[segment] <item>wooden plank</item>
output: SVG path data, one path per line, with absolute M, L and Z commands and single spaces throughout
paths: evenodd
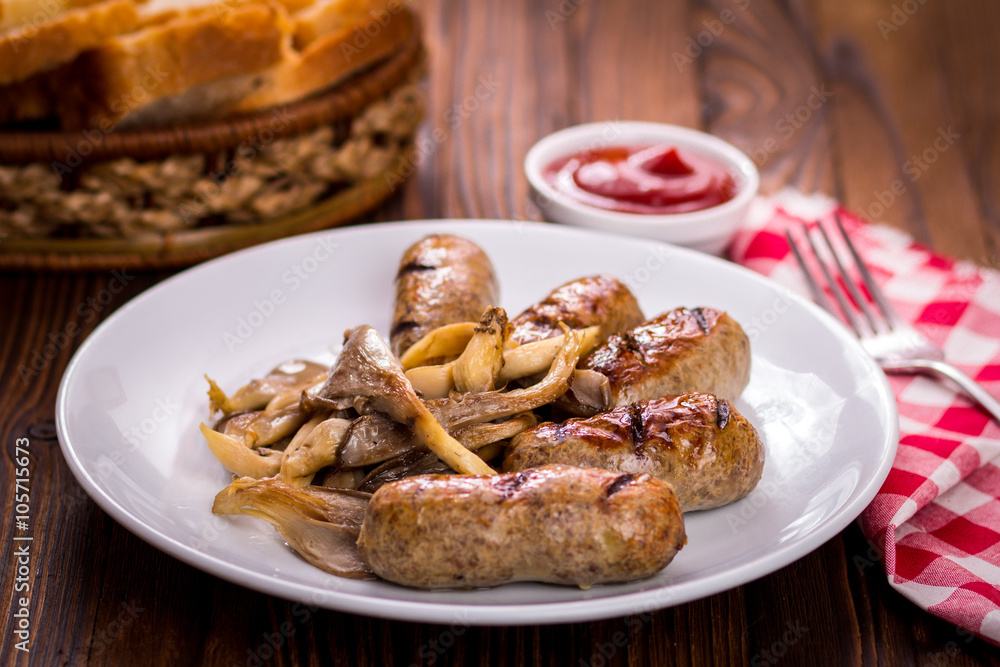
M 849 206 L 864 213 L 867 218 L 907 230 L 919 240 L 955 257 L 981 259 L 985 225 L 977 209 L 976 185 L 970 178 L 969 147 L 960 141 L 965 130 L 957 121 L 948 93 L 952 70 L 944 68 L 938 52 L 947 49 L 955 51 L 965 67 L 977 68 L 970 53 L 941 34 L 942 12 L 914 0 L 888 6 L 854 0 L 839 4 L 816 2 L 817 42 L 832 75 L 835 99 L 848 101 L 835 106 L 836 159 L 841 166 L 838 196 Z M 969 9 L 956 10 L 967 16 Z
M 704 70 L 700 79 L 704 127 L 740 148 L 752 158 L 761 172 L 763 193 L 772 193 L 789 184 L 806 192 L 818 190 L 830 191 L 834 179 L 830 159 L 828 118 L 832 96 L 813 46 L 808 17 L 792 6 L 771 0 L 710 0 L 699 14 L 683 53 L 687 57 L 694 56 L 692 65 Z
M 896 179 L 907 179 L 906 161 L 928 149 L 950 123 L 960 135 L 879 216 L 948 252 L 988 265 L 1000 266 L 1000 147 L 995 119 L 1000 110 L 993 71 L 1000 57 L 998 5 L 988 0 L 965 3 L 924 3 L 884 39 L 879 23 L 908 0 L 877 4 L 853 0 L 712 0 L 680 4 L 634 0 L 626 4 L 571 2 L 462 3 L 454 0 L 425 0 L 421 6 L 429 49 L 428 116 L 421 134 L 429 147 L 413 178 L 373 220 L 441 216 L 526 217 L 526 186 L 519 164 L 533 141 L 572 123 L 620 118 L 661 120 L 710 129 L 758 158 L 768 192 L 787 184 L 833 193 L 858 210 L 869 211 Z M 32 524 L 36 539 L 31 578 L 32 623 L 36 629 L 30 664 L 167 664 L 376 665 L 581 665 L 752 664 L 774 656 L 777 664 L 1000 664 L 1000 651 L 919 609 L 889 586 L 879 564 L 861 568 L 871 549 L 855 525 L 805 558 L 756 582 L 695 602 L 654 612 L 590 623 L 486 628 L 387 621 L 303 606 L 233 585 L 172 559 L 125 531 L 83 494 L 46 429 L 51 427 L 58 382 L 73 351 L 106 315 L 167 274 L 142 274 L 103 306 L 111 276 L 0 274 L 0 309 L 8 323 L 0 342 L 0 434 L 6 448 L 28 432 L 33 434 Z M 0 570 L 0 610 L 4 615 L 3 658 L 10 656 L 15 569 Z M 809 99 L 826 82 L 833 95 L 815 110 Z M 24 382 L 16 369 L 39 358 L 37 373 Z M 11 534 L 12 493 L 0 501 Z M 798 623 L 809 630 L 793 643 L 784 637 Z M 14 479 L 11 456 L 0 465 L 3 480 Z M 62 344 L 59 334 L 73 321 L 81 327 Z M 4 541 L 0 558 L 11 564 L 13 541 Z M 500 83 L 487 95 L 481 87 L 491 74 Z
M 428 147 L 417 174 L 422 207 L 407 210 L 418 217 L 491 217 L 524 219 L 528 188 L 521 165 L 530 146 L 542 136 L 573 123 L 631 118 L 696 125 L 698 115 L 694 92 L 694 71 L 680 72 L 671 64 L 670 44 L 681 37 L 687 9 L 680 3 L 656 3 L 649 8 L 650 18 L 663 32 L 629 30 L 631 14 L 602 3 L 563 3 L 546 6 L 525 2 L 485 4 L 481 11 L 471 12 L 464 2 L 444 2 L 432 13 L 436 20 L 425 22 L 432 77 L 428 82 L 427 124 L 419 133 L 418 144 Z M 662 74 L 648 77 L 650 67 Z M 450 174 L 450 180 L 442 180 L 439 174 Z
M 971 237 L 966 256 L 979 264 L 1000 269 L 1000 132 L 996 120 L 1000 112 L 996 83 L 996 68 L 1000 60 L 1000 41 L 996 37 L 996 26 L 1000 24 L 1000 6 L 993 2 L 981 0 L 968 3 L 929 3 L 925 8 L 933 40 L 932 49 L 944 73 L 946 104 L 950 121 L 962 135 L 958 141 L 964 161 L 963 167 L 971 184 L 973 199 L 971 203 L 980 222 L 978 236 L 971 220 L 956 220 L 960 212 L 944 213 L 936 225 L 944 229 L 967 234 Z M 983 245 L 977 248 L 972 244 L 978 237 Z

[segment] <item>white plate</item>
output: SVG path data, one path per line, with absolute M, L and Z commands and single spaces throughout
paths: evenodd
M 310 605 L 397 619 L 465 625 L 480 624 L 513 625 L 581 621 L 645 612 L 701 598 L 764 576 L 808 553 L 844 529 L 871 500 L 890 469 L 897 439 L 896 407 L 883 374 L 838 323 L 817 308 L 763 278 L 715 258 L 657 243 L 553 225 L 491 221 L 425 221 L 364 226 L 291 238 L 223 257 L 182 273 L 146 291 L 110 316 L 80 347 L 63 378 L 57 402 L 57 425 L 63 453 L 84 490 L 121 524 L 155 546 L 192 565 L 235 583 Z M 585 590 L 541 584 L 517 584 L 476 591 L 418 591 L 383 582 L 345 580 L 327 574 L 303 562 L 266 523 L 247 517 L 216 517 L 210 511 L 213 497 L 231 478 L 208 452 L 196 427 L 208 418 L 205 373 L 229 390 L 294 355 L 331 361 L 345 329 L 365 322 L 387 332 L 398 260 L 406 246 L 430 232 L 458 233 L 479 242 L 493 258 L 502 286 L 502 305 L 514 314 L 566 280 L 605 271 L 628 281 L 649 316 L 682 305 L 723 308 L 741 322 L 752 339 L 753 366 L 751 382 L 737 406 L 761 432 L 768 452 L 762 483 L 748 498 L 727 507 L 685 516 L 689 543 L 663 572 L 648 580 Z

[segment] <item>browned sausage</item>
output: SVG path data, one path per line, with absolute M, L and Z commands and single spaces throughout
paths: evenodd
M 708 394 L 691 393 L 618 407 L 594 417 L 571 419 L 561 423 L 543 423 L 518 435 L 512 440 L 503 464 L 503 471 L 516 471 L 554 463 L 603 468 L 635 474 L 649 473 L 670 483 L 684 511 L 719 507 L 744 497 L 757 485 L 762 472 L 765 454 L 763 445 L 754 427 L 727 402 Z
M 609 379 L 612 405 L 626 405 L 634 402 L 693 391 L 706 392 L 730 401 L 736 400 L 749 382 L 751 356 L 748 338 L 738 323 L 726 313 L 709 308 L 679 308 L 665 313 L 622 334 L 613 335 L 602 345 L 592 351 L 579 367 L 600 372 Z
M 381 486 L 369 503 L 358 543 L 363 561 L 379 576 L 399 584 L 422 588 L 466 588 L 498 585 L 514 581 L 538 581 L 582 586 L 647 578 L 667 565 L 686 541 L 681 512 L 670 486 L 649 476 L 563 466 L 550 466 L 499 476 L 428 475 L 403 479 Z
M 466 239 L 447 234 L 440 234 L 426 237 L 409 247 L 402 256 L 396 278 L 394 311 L 390 333 L 390 342 L 393 353 L 399 356 L 414 343 L 436 327 L 465 321 L 478 322 L 487 307 L 498 304 L 499 288 L 493 266 L 485 252 L 476 244 Z
M 611 334 L 625 331 L 641 323 L 645 318 L 636 298 L 626 285 L 611 275 L 599 275 L 574 280 L 555 289 L 540 302 L 530 307 L 511 321 L 513 329 L 511 339 L 520 344 L 548 338 L 563 333 L 558 325 L 560 321 L 575 329 L 598 325 L 602 327 L 597 340 L 602 343 Z

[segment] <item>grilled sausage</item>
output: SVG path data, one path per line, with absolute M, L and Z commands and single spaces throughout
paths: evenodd
M 358 542 L 362 559 L 378 576 L 403 585 L 424 588 L 466 588 L 498 585 L 514 581 L 539 581 L 588 587 L 593 584 L 634 580 L 651 576 L 667 565 L 686 541 L 682 515 L 670 485 L 651 477 L 567 466 L 547 466 L 517 473 L 495 476 L 428 475 L 403 479 L 383 485 L 371 498 Z
M 466 239 L 446 234 L 428 236 L 409 247 L 402 256 L 395 282 L 395 303 L 390 335 L 391 349 L 397 357 L 431 330 L 444 325 L 467 321 L 478 322 L 487 307 L 498 304 L 499 286 L 492 264 L 484 251 L 476 244 Z
M 718 507 L 742 498 L 752 491 L 761 477 L 765 455 L 763 444 L 753 426 L 726 401 L 707 394 L 691 393 L 618 407 L 593 417 L 571 419 L 561 423 L 545 422 L 513 438 L 502 467 L 506 473 L 556 463 L 601 468 L 632 474 L 647 473 L 670 483 L 684 511 Z
M 611 391 L 611 405 L 619 406 L 650 399 L 693 391 L 706 392 L 730 401 L 736 400 L 748 383 L 751 363 L 749 340 L 739 324 L 726 313 L 709 308 L 679 308 L 665 313 L 622 334 L 613 335 L 602 345 L 593 350 L 581 364 L 582 368 L 596 371 L 608 377 Z
M 523 344 L 548 338 L 563 333 L 558 325 L 560 321 L 575 329 L 598 325 L 602 326 L 597 341 L 602 342 L 611 334 L 625 331 L 641 323 L 645 318 L 635 296 L 624 283 L 609 275 L 600 275 L 573 280 L 555 289 L 540 302 L 530 307 L 511 321 L 513 329 L 511 340 Z

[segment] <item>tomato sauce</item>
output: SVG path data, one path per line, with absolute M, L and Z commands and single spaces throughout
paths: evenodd
M 585 204 L 608 210 L 644 214 L 667 214 L 703 210 L 731 200 L 736 195 L 736 182 L 724 167 L 695 154 L 681 153 L 674 147 L 661 145 L 646 147 L 631 147 L 617 146 L 584 151 L 556 161 L 543 170 L 543 177 L 558 190 Z

